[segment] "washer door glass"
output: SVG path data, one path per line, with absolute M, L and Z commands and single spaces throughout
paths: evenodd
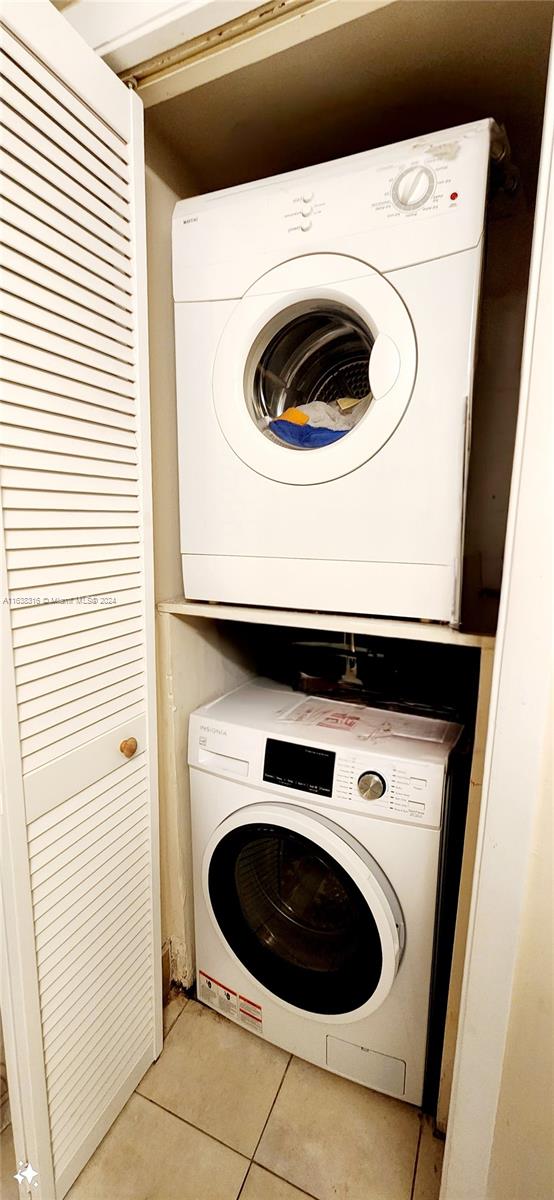
M 304 835 L 281 826 L 262 823 L 240 826 L 225 835 L 213 850 L 208 873 L 209 894 L 214 916 L 228 945 L 250 974 L 271 993 L 299 1009 L 320 1014 L 340 1014 L 360 1008 L 373 996 L 381 980 L 383 961 L 381 938 L 370 906 L 353 879 L 328 851 Z

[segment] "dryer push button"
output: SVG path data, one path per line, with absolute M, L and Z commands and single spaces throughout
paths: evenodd
M 375 772 L 365 772 L 358 778 L 358 790 L 363 799 L 370 801 L 374 801 L 380 799 L 383 795 L 386 789 L 386 785 L 385 781 L 381 775 Z

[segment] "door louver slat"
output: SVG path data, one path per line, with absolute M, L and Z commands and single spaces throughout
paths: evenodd
M 37 650 L 26 649 L 40 641 L 40 657 L 60 652 L 63 647 L 69 650 L 77 646 L 92 645 L 95 641 L 101 641 L 103 637 L 111 637 L 123 627 L 133 628 L 131 622 L 136 618 L 142 619 L 141 604 L 134 601 L 100 610 L 95 606 L 89 606 L 89 610 L 83 614 L 64 619 L 60 616 L 55 622 L 45 622 L 43 626 L 37 629 L 32 625 L 16 624 L 16 620 L 19 616 L 18 611 L 12 612 L 14 655 L 16 665 L 31 662 L 37 657 Z
M 51 140 L 75 158 L 93 175 L 125 199 L 126 195 L 125 164 L 112 155 L 106 145 L 86 133 L 83 124 L 78 122 L 65 106 L 61 105 L 20 67 L 9 54 L 3 35 L 0 41 L 0 74 L 1 78 L 0 95 L 27 119 L 38 124 Z
M 19 239 L 18 234 L 22 234 L 40 244 L 44 249 L 44 258 L 46 265 L 55 261 L 53 257 L 57 252 L 66 263 L 66 269 L 77 282 L 92 277 L 92 290 L 97 290 L 104 281 L 123 293 L 132 296 L 132 280 L 128 272 L 118 269 L 101 254 L 96 251 L 100 248 L 100 244 L 95 245 L 96 252 L 92 252 L 84 246 L 82 238 L 69 237 L 44 219 L 37 219 L 18 204 L 12 202 L 4 192 L 9 190 L 9 181 L 5 179 L 0 186 L 3 197 L 3 219 L 8 227 L 6 231 L 6 244 L 18 245 Z M 88 275 L 81 275 L 79 267 Z M 95 278 L 100 282 L 94 287 Z M 79 264 L 74 261 L 78 254 Z
M 90 287 L 74 280 L 68 272 L 65 259 L 60 256 L 54 269 L 40 260 L 46 256 L 40 254 L 38 260 L 32 256 L 33 242 L 29 238 L 26 244 L 31 253 L 31 257 L 22 250 L 14 249 L 7 239 L 5 230 L 3 230 L 3 240 L 0 246 L 0 266 L 3 272 L 10 272 L 28 282 L 32 276 L 32 282 L 39 287 L 82 307 L 84 317 L 89 310 L 126 329 L 132 328 L 132 317 L 131 302 L 124 291 L 119 294 L 112 292 L 113 299 L 102 294 L 100 288 L 96 286 L 95 277 L 91 277 L 94 286 Z M 0 172 L 4 169 L 0 149 Z M 60 203 L 64 203 L 61 196 Z
M 124 181 L 102 169 L 98 170 L 95 159 L 59 125 L 52 121 L 41 108 L 33 103 L 20 91 L 12 85 L 7 77 L 10 60 L 0 52 L 0 102 L 7 115 L 6 120 L 16 136 L 36 150 L 46 160 L 78 182 L 86 190 L 116 212 L 127 222 L 128 218 Z
M 7 160 L 12 159 L 11 174 L 13 175 L 16 162 L 24 164 L 40 181 L 51 185 L 88 215 L 93 214 L 98 221 L 109 230 L 113 230 L 125 240 L 129 239 L 129 216 L 124 217 L 110 204 L 96 197 L 89 187 L 76 180 L 72 168 L 71 160 L 60 151 L 55 157 L 52 152 L 54 148 L 38 135 L 35 140 L 40 149 L 34 149 L 30 143 L 21 136 L 22 124 L 14 113 L 4 105 L 0 104 L 0 113 L 3 129 L 3 148 Z
M 37 96 L 40 88 L 41 104 L 49 112 L 52 104 L 60 107 L 56 108 L 61 124 L 73 129 L 77 137 L 102 161 L 111 162 L 112 169 L 126 179 L 125 170 L 129 160 L 129 145 L 111 129 L 109 125 L 86 105 L 79 102 L 73 91 L 68 90 L 67 85 L 3 26 L 0 31 L 0 44 L 3 50 L 12 60 L 22 73 L 21 86 L 24 91 L 27 87 L 25 75 L 35 87 L 29 94 Z
M 49 1089 L 49 1100 L 54 1117 L 59 1121 L 61 1115 L 65 1113 L 69 1107 L 78 1107 L 83 1074 L 88 1075 L 96 1066 L 104 1064 L 105 1060 L 110 1061 L 117 1046 L 120 1037 L 119 1030 L 107 1023 L 103 1026 L 100 1037 L 97 1029 L 92 1045 L 83 1045 L 77 1065 L 68 1058 L 63 1063 L 62 1081 L 57 1091 L 53 1081 Z M 139 1021 L 144 1021 L 144 1013 L 140 1011 Z M 122 930 L 123 937 L 126 932 Z
M 104 926 L 104 922 L 111 919 L 113 913 L 119 911 L 121 893 L 125 892 L 125 902 L 134 903 L 144 885 L 148 864 L 143 850 L 139 848 L 134 855 L 127 855 L 127 869 L 115 875 L 110 881 L 103 880 L 102 898 L 94 897 L 87 905 L 71 915 L 64 925 L 64 933 L 46 937 L 37 956 L 40 976 L 57 969 L 59 948 L 64 942 L 69 954 L 82 944 L 83 937 L 90 932 L 91 936 Z M 78 1043 L 79 1035 L 76 1030 L 75 1038 Z
M 12 206 L 12 223 L 32 235 L 39 236 L 54 250 L 57 245 L 67 254 L 72 246 L 71 256 L 83 254 L 83 263 L 96 264 L 93 271 L 99 271 L 101 264 L 105 267 L 109 278 L 118 279 L 125 285 L 129 285 L 132 278 L 129 254 L 117 249 L 69 215 L 57 205 L 48 202 L 44 198 L 15 180 L 7 173 L 0 175 L 0 194 L 4 202 Z M 63 239 L 63 244 L 56 241 L 58 237 Z
M 130 247 L 129 240 L 114 226 L 101 218 L 98 213 L 77 202 L 70 196 L 65 194 L 63 175 L 61 179 L 61 188 L 56 186 L 46 178 L 29 167 L 25 143 L 18 144 L 16 138 L 3 138 L 3 145 L 0 151 L 0 171 L 7 178 L 26 190 L 32 196 L 38 193 L 42 199 L 54 212 L 61 211 L 78 226 L 82 226 L 88 233 L 92 234 L 106 247 L 114 250 L 125 258 L 129 259 Z M 17 153 L 9 153 L 6 147 L 7 141 Z
M 112 336 L 114 327 L 110 327 L 110 336 L 97 332 L 89 326 L 84 326 L 43 306 L 3 291 L 1 298 L 1 305 L 3 313 L 44 331 L 48 331 L 72 343 L 95 350 L 132 367 L 133 361 L 132 348 Z
M 92 545 L 57 547 L 56 562 L 60 564 L 82 564 L 90 562 L 98 562 L 99 558 L 106 562 L 119 558 L 124 559 L 140 557 L 140 549 L 134 540 L 127 543 L 108 544 L 104 546 Z M 52 561 L 51 548 L 37 548 L 19 548 L 9 549 L 6 555 L 8 571 L 48 566 Z
M 121 447 L 136 448 L 136 439 L 134 433 L 113 425 L 108 425 L 104 422 L 101 423 L 86 419 L 86 409 L 82 417 L 74 418 L 68 415 L 55 414 L 34 409 L 30 410 L 15 404 L 3 404 L 0 400 L 0 418 L 4 424 L 18 426 L 25 422 L 37 432 L 48 432 L 66 438 L 73 436 L 97 443 L 96 453 L 101 457 L 103 444 Z
M 33 376 L 33 384 L 29 384 L 29 371 L 25 366 L 17 362 L 5 361 L 0 368 L 3 381 L 9 385 L 18 385 L 29 386 L 31 390 L 82 401 L 107 407 L 111 410 L 121 411 L 128 414 L 134 412 L 132 399 L 99 387 L 93 387 L 75 380 L 70 380 L 46 370 L 37 370 Z
M 24 262 L 15 258 L 12 251 L 11 267 L 4 266 L 2 274 L 3 292 L 7 304 L 10 298 L 33 305 L 40 313 L 45 312 L 51 314 L 53 319 L 57 316 L 80 329 L 84 327 L 82 322 L 86 320 L 86 329 L 97 332 L 116 344 L 125 347 L 125 352 L 132 348 L 132 324 L 128 314 L 121 310 L 107 316 L 93 310 L 90 303 L 85 304 L 63 295 L 49 286 L 55 279 L 46 280 L 40 285 L 36 278 L 27 278 L 16 270 L 17 265 L 24 266 Z
M 40 661 L 29 659 L 32 652 L 21 650 L 17 652 L 15 670 L 16 685 L 24 687 L 45 679 L 61 680 L 71 682 L 74 677 L 70 672 L 82 672 L 84 677 L 92 669 L 113 657 L 118 658 L 120 654 L 133 653 L 137 647 L 141 648 L 140 624 L 135 621 L 117 623 L 106 628 L 102 628 L 93 635 L 88 631 L 83 634 L 56 639 L 42 647 Z
M 90 367 L 71 357 L 44 350 L 33 341 L 29 342 L 25 337 L 25 329 L 21 326 L 19 339 L 2 334 L 0 341 L 0 351 L 3 357 L 41 371 L 48 372 L 79 383 L 87 384 L 92 387 L 132 397 L 133 393 L 133 383 L 131 379 L 117 377 L 113 371 L 108 372 L 101 367 Z
M 3 312 L 0 318 L 0 328 L 4 336 L 15 340 L 31 339 L 36 347 L 76 364 L 82 365 L 128 382 L 134 379 L 133 363 L 117 353 L 107 353 L 82 343 L 81 336 L 69 339 L 52 331 L 38 326 L 34 323 L 28 324 L 19 316 L 15 317 Z
M 96 908 L 91 904 L 81 913 L 67 924 L 67 934 L 63 939 L 68 954 L 73 955 L 85 945 L 93 942 L 96 936 L 117 918 L 120 911 L 120 893 L 126 888 L 126 906 L 133 911 L 136 902 L 140 902 L 144 886 L 147 863 L 137 872 L 132 861 L 129 871 L 124 873 L 104 892 L 105 902 Z M 38 958 L 40 977 L 49 977 L 50 971 L 57 971 L 60 939 L 53 937 L 46 941 L 41 954 Z
M 92 271 L 85 263 L 85 256 L 80 248 L 77 262 L 75 254 L 71 252 L 71 243 L 68 248 L 70 253 L 64 252 L 58 247 L 51 248 L 48 228 L 38 221 L 31 234 L 22 228 L 30 223 L 17 216 L 17 209 L 14 217 L 7 204 L 3 212 L 3 223 L 2 245 L 8 249 L 41 265 L 48 271 L 57 273 L 63 278 L 91 294 L 107 301 L 115 307 L 131 312 L 132 299 L 129 289 L 129 281 L 126 276 L 112 283 L 110 268 L 99 260 Z

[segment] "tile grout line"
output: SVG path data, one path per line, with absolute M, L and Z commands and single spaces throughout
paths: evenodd
M 186 1007 L 188 1003 L 188 997 L 183 1006 L 174 1018 L 171 1024 L 163 1034 L 163 1039 L 164 1045 L 167 1038 L 182 1014 Z
M 412 1182 L 410 1192 L 409 1200 L 414 1200 L 418 1166 L 423 1130 L 423 1123 L 424 1119 L 423 1114 L 420 1114 L 419 1123 L 419 1132 L 416 1150 L 413 1173 Z
M 296 1190 L 302 1197 L 306 1196 L 307 1200 L 321 1200 L 313 1194 L 306 1192 L 305 1189 L 299 1188 L 289 1180 L 272 1170 L 266 1166 L 252 1160 L 250 1166 L 255 1165 L 260 1169 L 264 1171 L 280 1181 L 286 1183 L 290 1187 Z
M 140 1092 L 137 1088 L 133 1094 L 137 1095 L 142 1099 L 183 1123 L 188 1127 L 193 1129 L 227 1149 L 250 1163 L 252 1161 L 248 1155 L 225 1142 L 220 1138 L 181 1116 L 163 1105 Z
M 274 1107 L 290 1065 L 294 1055 L 290 1054 L 280 1082 L 274 1097 L 268 1114 L 255 1147 L 251 1156 L 249 1166 L 236 1198 L 236 1200 L 239 1200 L 247 1181 L 252 1166 L 254 1162 L 254 1157 L 257 1151 L 270 1118 L 273 1111 Z
M 293 1056 L 291 1053 L 290 1055 L 277 1090 L 272 1103 L 267 1117 L 251 1157 L 251 1162 L 253 1162 L 270 1119 L 291 1063 L 293 1060 Z
M 250 1160 L 248 1166 L 246 1173 L 243 1180 L 236 1197 L 235 1200 L 239 1200 L 242 1194 L 250 1173 L 251 1168 L 253 1164 L 253 1160 Z

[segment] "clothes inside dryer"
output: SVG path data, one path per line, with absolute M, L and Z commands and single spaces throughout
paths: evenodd
M 355 427 L 366 413 L 370 404 L 369 365 L 374 339 L 368 328 L 356 314 L 340 304 L 327 304 L 295 311 L 284 324 L 281 317 L 278 328 L 272 323 L 263 340 L 253 375 L 248 371 L 247 400 L 256 424 L 267 436 L 281 444 L 300 449 L 314 449 L 341 439 Z

